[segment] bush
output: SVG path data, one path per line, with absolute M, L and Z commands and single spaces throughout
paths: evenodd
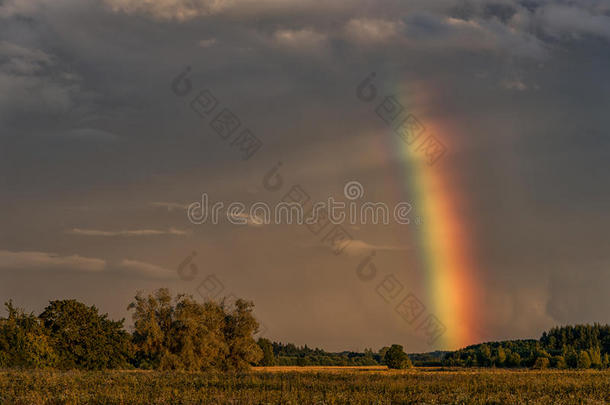
M 0 319 L 0 367 L 39 368 L 48 368 L 56 366 L 58 361 L 57 355 L 38 318 L 31 314 L 26 314 L 21 310 L 14 308 L 11 301 L 5 304 L 9 315 L 7 319 Z
M 533 367 L 535 369 L 545 369 L 549 367 L 550 362 L 548 358 L 544 357 L 537 357 L 535 361 Z
M 75 300 L 57 300 L 51 302 L 39 317 L 43 324 L 52 345 L 58 357 L 58 367 L 63 368 L 99 369 L 127 367 L 131 353 L 130 336 L 123 328 L 123 321 L 114 321 L 107 319 L 107 315 L 100 315 L 97 308 L 93 306 L 89 307 Z
M 552 366 L 558 369 L 565 369 L 567 368 L 567 364 L 563 356 L 554 356 L 552 359 Z
M 384 359 L 384 363 L 391 369 L 403 369 L 407 368 L 412 367 L 412 363 L 407 355 L 404 351 L 402 345 L 393 344 L 385 354 Z
M 586 351 L 580 351 L 579 356 L 578 354 L 577 368 L 582 369 L 586 369 L 591 367 L 591 361 L 589 355 Z

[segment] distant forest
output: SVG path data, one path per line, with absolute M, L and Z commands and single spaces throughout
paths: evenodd
M 480 367 L 521 368 L 525 367 L 538 369 L 551 368 L 565 369 L 570 368 L 608 368 L 610 364 L 610 326 L 595 324 L 557 327 L 543 333 L 541 339 L 517 340 L 485 343 L 474 345 L 452 352 L 439 351 L 428 353 L 409 354 L 410 361 L 415 366 Z M 384 365 L 386 352 L 389 348 L 385 347 L 377 352 L 367 349 L 363 353 L 351 352 L 329 353 L 319 349 L 311 349 L 306 346 L 298 348 L 292 344 L 271 343 L 265 339 L 259 339 L 258 343 L 265 352 L 264 358 L 260 360 L 260 365 L 316 365 L 351 366 Z
M 541 369 L 550 367 L 559 369 L 570 368 L 608 368 L 610 364 L 610 325 L 595 324 L 557 327 L 543 333 L 539 340 L 519 340 L 496 342 L 474 345 L 445 355 L 442 361 L 443 365 L 452 366 L 477 367 L 528 367 Z
M 264 338 L 259 338 L 257 342 L 263 351 L 264 355 L 257 365 L 265 366 L 371 366 L 386 365 L 386 360 L 387 354 L 391 347 L 384 347 L 375 352 L 371 349 L 365 349 L 364 352 L 345 351 L 341 352 L 328 352 L 318 348 L 312 349 L 307 346 L 296 346 L 292 343 L 286 344 L 271 341 Z M 440 351 L 417 354 L 408 354 L 410 365 L 421 366 L 441 366 L 443 357 L 450 352 Z
M 540 339 L 491 342 L 471 346 L 452 352 L 436 352 L 406 355 L 402 346 L 395 344 L 376 351 L 367 348 L 362 352 L 327 352 L 321 349 L 274 342 L 264 338 L 254 339 L 259 326 L 253 314 L 254 304 L 248 301 L 238 300 L 232 305 L 211 301 L 201 303 L 186 295 L 170 296 L 168 289 L 160 289 L 150 295 L 137 294 L 130 306 L 134 323 L 133 331 L 129 332 L 124 328 L 124 320 L 112 321 L 94 306 L 88 306 L 75 300 L 53 300 L 38 316 L 17 308 L 10 301 L 5 304 L 8 315 L 0 319 L 0 368 L 117 369 L 146 369 L 239 372 L 254 366 L 361 366 L 386 365 L 391 368 L 404 368 L 414 366 L 545 368 L 608 368 L 610 364 L 610 326 L 597 324 L 556 327 L 542 334 Z

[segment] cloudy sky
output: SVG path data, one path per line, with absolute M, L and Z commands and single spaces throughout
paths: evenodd
M 553 325 L 582 322 L 610 322 L 610 256 L 608 252 L 610 148 L 610 1 L 478 0 L 335 0 L 0 0 L 0 297 L 38 313 L 51 298 L 77 298 L 130 323 L 127 305 L 136 292 L 165 286 L 176 292 L 238 296 L 254 300 L 265 337 L 333 350 L 375 348 L 399 342 L 412 352 L 455 347 L 456 341 L 440 339 L 432 343 L 394 309 L 397 301 L 386 302 L 378 287 L 391 274 L 404 286 L 398 301 L 410 293 L 449 328 L 457 323 L 434 310 L 438 302 L 418 241 L 431 222 L 446 228 L 445 218 L 425 217 L 425 202 L 443 200 L 455 217 L 463 240 L 438 242 L 445 245 L 468 245 L 470 288 L 452 291 L 461 300 L 478 303 L 469 309 L 470 341 L 534 337 Z M 411 224 L 345 224 L 352 241 L 339 253 L 305 226 L 279 224 L 257 225 L 244 216 L 246 224 L 192 224 L 185 208 L 206 193 L 212 201 L 277 202 L 296 184 L 317 201 L 332 197 L 345 202 L 344 184 L 359 181 L 368 201 L 412 204 Z M 457 198 L 443 199 L 444 191 L 432 190 L 425 196 L 408 177 L 419 177 L 392 128 L 375 113 L 378 103 L 392 94 L 447 148 L 445 154 L 425 171 L 442 180 Z M 219 135 L 211 122 L 226 108 L 240 121 L 239 132 Z M 355 271 L 373 251 L 377 279 L 365 283 Z M 376 102 L 363 101 L 356 88 L 373 71 Z M 246 160 L 242 135 L 247 128 L 261 146 Z M 208 114 L 200 110 L 213 104 L 216 110 Z M 268 183 L 282 179 L 275 191 Z

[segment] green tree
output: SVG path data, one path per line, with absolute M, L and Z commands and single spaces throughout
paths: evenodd
M 178 295 L 175 301 L 175 305 L 171 313 L 172 317 L 165 339 L 167 348 L 161 363 L 161 369 L 207 370 L 221 367 L 224 359 L 228 353 L 228 347 L 222 332 L 225 322 L 225 314 L 222 307 L 217 303 L 209 301 L 202 304 L 185 295 Z
M 552 359 L 552 366 L 558 369 L 565 369 L 567 368 L 567 364 L 564 357 L 562 356 L 554 356 Z
M 123 321 L 113 321 L 108 319 L 106 314 L 100 315 L 97 308 L 93 306 L 89 307 L 75 300 L 55 300 L 50 303 L 39 316 L 49 337 L 51 343 L 58 358 L 58 367 L 63 368 L 101 369 L 110 368 L 122 368 L 127 366 L 130 355 L 130 337 L 123 328 Z M 40 340 L 38 343 L 43 344 Z
M 533 367 L 535 369 L 545 369 L 549 367 L 550 363 L 549 358 L 545 357 L 537 357 L 535 361 Z
M 273 348 L 271 341 L 265 338 L 259 338 L 257 342 L 262 351 L 263 356 L 257 365 L 264 366 L 274 366 L 276 363 L 276 359 L 274 355 Z
M 602 368 L 602 358 L 600 350 L 598 347 L 594 347 L 589 349 L 588 352 L 591 362 L 591 367 L 596 368 Z
M 567 349 L 566 356 L 565 355 L 567 366 L 570 368 L 577 368 L 578 366 L 578 361 L 579 357 L 575 350 L 571 347 Z
M 223 367 L 228 350 L 223 331 L 226 313 L 220 304 L 210 301 L 200 304 L 187 295 L 179 295 L 173 300 L 168 290 L 162 288 L 149 295 L 138 294 L 128 308 L 133 310 L 134 327 L 133 340 L 136 350 L 135 362 L 138 367 L 183 370 L 203 370 Z
M 502 347 L 498 347 L 496 357 L 496 365 L 500 367 L 504 366 L 506 361 L 506 354 L 503 348 Z
M 385 346 L 379 350 L 378 355 L 379 362 L 385 364 L 384 362 L 385 356 L 387 352 L 389 349 L 389 347 Z
M 239 299 L 235 303 L 233 308 L 229 310 L 222 304 L 226 312 L 225 319 L 225 324 L 223 330 L 225 341 L 228 347 L 228 355 L 224 363 L 224 369 L 227 371 L 242 371 L 249 368 L 250 364 L 258 362 L 263 356 L 262 351 L 252 336 L 258 331 L 259 325 L 253 314 L 254 305 L 252 302 Z
M 187 295 L 179 295 L 173 299 L 168 289 L 160 289 L 146 296 L 139 292 L 128 308 L 133 310 L 134 327 L 133 340 L 136 350 L 136 365 L 143 368 L 152 368 L 186 370 L 199 370 L 218 369 L 228 371 L 240 371 L 259 361 L 263 354 L 253 337 L 259 326 L 253 315 L 253 303 L 238 299 L 232 309 L 222 302 L 208 301 L 200 304 Z
M 402 345 L 394 344 L 386 351 L 384 358 L 384 363 L 391 369 L 402 369 L 412 367 L 412 364 L 408 356 L 404 351 Z
M 477 363 L 482 366 L 486 367 L 491 365 L 492 361 L 491 351 L 488 345 L 487 344 L 483 344 L 479 346 L 477 353 Z
M 5 304 L 9 317 L 0 319 L 0 367 L 39 368 L 55 367 L 57 363 L 57 355 L 54 350 L 48 337 L 38 318 L 32 314 L 25 314 L 23 310 L 15 308 L 10 300 Z
M 521 356 L 517 353 L 513 352 L 508 356 L 507 361 L 507 365 L 510 367 L 520 367 L 521 365 Z
M 377 364 L 377 363 L 374 358 L 374 354 L 372 349 L 370 348 L 365 348 L 364 352 L 364 356 L 362 359 L 362 365 L 373 365 Z
M 128 309 L 135 311 L 132 316 L 134 323 L 133 341 L 136 347 L 136 353 L 135 358 L 136 366 L 147 369 L 152 368 L 158 368 L 164 355 L 168 355 L 168 337 L 171 326 L 173 309 L 171 303 L 171 296 L 168 289 L 160 289 L 151 294 L 145 296 L 139 291 L 135 297 L 133 302 L 129 304 Z
M 579 353 L 578 357 L 577 368 L 582 369 L 586 369 L 591 367 L 591 361 L 589 355 L 586 351 L 582 350 Z

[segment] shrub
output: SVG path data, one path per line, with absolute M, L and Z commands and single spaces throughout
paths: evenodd
M 388 350 L 385 354 L 384 359 L 385 364 L 391 369 L 402 369 L 412 367 L 412 363 L 407 355 L 404 351 L 402 345 L 393 344 Z
M 535 361 L 533 367 L 535 369 L 545 369 L 549 367 L 550 362 L 548 358 L 546 357 L 537 357 Z
M 591 367 L 591 361 L 589 356 L 587 352 L 585 351 L 580 351 L 579 356 L 578 354 L 577 368 L 582 369 L 586 369 Z

